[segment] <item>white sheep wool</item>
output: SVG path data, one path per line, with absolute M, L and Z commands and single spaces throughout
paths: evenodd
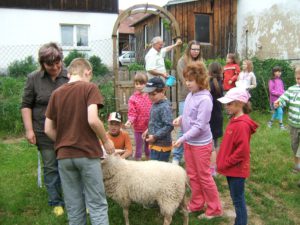
M 107 196 L 111 198 L 115 201 L 122 207 L 126 225 L 129 225 L 128 212 L 129 207 L 132 201 L 133 202 L 145 205 L 157 204 L 160 208 L 160 212 L 164 217 L 164 221 L 163 225 L 171 225 L 172 217 L 179 205 L 182 210 L 184 218 L 184 225 L 188 225 L 188 218 L 187 203 L 186 188 L 188 184 L 188 179 L 185 170 L 180 166 L 170 163 L 151 160 L 149 161 L 136 161 L 126 160 L 116 155 L 111 156 L 107 156 L 102 162 L 102 166 L 105 189 Z

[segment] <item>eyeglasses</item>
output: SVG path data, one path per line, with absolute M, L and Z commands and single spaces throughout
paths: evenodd
M 200 49 L 190 49 L 193 51 L 200 51 Z

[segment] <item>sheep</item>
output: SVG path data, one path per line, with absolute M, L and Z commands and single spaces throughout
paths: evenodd
M 164 217 L 164 221 L 163 225 L 170 225 L 172 221 L 172 216 L 180 205 L 184 216 L 184 225 L 188 225 L 188 216 L 187 203 L 186 188 L 188 184 L 188 179 L 185 170 L 181 167 L 177 165 L 169 163 L 157 161 L 133 161 L 122 159 L 121 157 L 114 155 L 106 157 L 102 162 L 103 177 L 106 195 L 118 203 L 123 209 L 123 214 L 126 225 L 129 225 L 128 210 L 131 202 L 134 202 L 146 205 L 152 204 L 156 202 L 160 208 L 160 212 Z

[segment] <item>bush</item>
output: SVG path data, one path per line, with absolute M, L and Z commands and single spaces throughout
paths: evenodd
M 144 71 L 145 70 L 144 65 L 140 64 L 135 62 L 135 63 L 130 64 L 128 67 L 129 72 L 134 71 Z
M 89 62 L 92 64 L 93 68 L 93 75 L 96 76 L 102 76 L 108 73 L 109 71 L 107 67 L 103 64 L 100 58 L 100 57 L 94 55 L 89 58 Z
M 257 87 L 251 91 L 251 101 L 253 109 L 258 110 L 265 111 L 270 109 L 269 104 L 269 100 L 268 81 L 270 81 L 272 68 L 275 66 L 280 66 L 282 69 L 282 73 L 281 77 L 285 85 L 285 91 L 289 87 L 295 84 L 294 71 L 289 61 L 273 59 L 261 60 L 257 58 L 252 58 L 254 69 L 254 73 L 256 77 L 257 81 Z
M 167 71 L 172 69 L 172 61 L 170 59 L 166 58 L 165 58 L 164 62 L 165 60 L 165 67 Z
M 73 59 L 78 58 L 86 58 L 86 55 L 85 54 L 80 52 L 76 50 L 71 50 L 73 51 L 70 51 L 68 55 L 63 59 L 65 60 L 63 60 L 66 67 L 68 67 Z
M 9 65 L 8 68 L 8 75 L 12 77 L 23 77 L 30 73 L 38 68 L 38 63 L 34 60 L 32 56 L 28 56 L 23 60 L 16 60 Z
M 23 88 L 26 79 L 22 78 L 2 77 L 0 79 L 0 128 L 1 134 L 12 135 L 17 135 L 23 132 L 23 125 L 21 117 L 20 109 L 20 105 Z

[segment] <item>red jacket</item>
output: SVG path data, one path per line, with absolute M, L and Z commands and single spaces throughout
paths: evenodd
M 219 173 L 227 176 L 248 178 L 250 174 L 250 140 L 251 136 L 256 130 L 259 126 L 246 114 L 245 114 L 237 118 L 232 118 L 226 128 L 222 142 L 217 157 L 217 169 Z
M 237 79 L 240 72 L 240 68 L 238 64 L 226 64 L 224 67 L 224 73 L 223 71 L 224 76 L 223 81 L 223 85 L 224 91 L 227 91 L 234 87 L 235 87 L 235 83 Z M 229 82 L 231 79 L 232 83 L 230 85 Z

